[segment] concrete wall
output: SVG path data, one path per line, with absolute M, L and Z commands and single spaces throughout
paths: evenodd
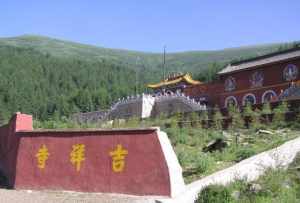
M 156 98 L 154 107 L 150 115 L 154 117 L 158 116 L 163 113 L 164 114 L 171 115 L 175 113 L 180 112 L 184 113 L 196 111 L 206 110 L 206 107 L 183 95 L 180 96 L 176 95 L 172 95 L 168 96 L 164 96 L 158 97 Z
M 278 147 L 251 157 L 251 158 L 246 159 L 235 165 L 226 169 L 217 172 L 213 174 L 187 185 L 186 190 L 180 195 L 175 198 L 171 199 L 162 199 L 157 202 L 164 203 L 193 203 L 197 196 L 200 191 L 204 188 L 209 185 L 215 184 L 224 185 L 230 184 L 236 180 L 241 179 L 248 181 L 252 181 L 257 179 L 267 171 L 271 168 L 286 167 L 291 163 L 297 154 L 300 150 L 300 138 L 296 138 L 296 139 L 289 141 L 282 145 Z
M 184 184 L 179 163 L 168 139 L 166 135 L 155 128 L 134 130 L 101 130 L 67 131 L 57 130 L 53 131 L 47 130 L 40 131 L 32 130 L 32 117 L 24 114 L 16 114 L 9 124 L 0 129 L 1 146 L 0 151 L 1 155 L 0 162 L 7 177 L 12 187 L 18 189 L 28 189 L 67 190 L 89 192 L 118 193 L 138 195 L 175 196 L 184 189 Z M 115 153 L 119 151 L 126 153 L 117 157 Z
M 73 120 L 81 122 L 97 122 L 103 120 L 126 119 L 132 117 L 143 118 L 154 117 L 158 116 L 163 113 L 169 115 L 179 112 L 183 113 L 197 111 L 206 110 L 206 106 L 202 105 L 194 100 L 182 94 L 177 94 L 156 96 L 145 94 L 124 99 L 120 100 L 111 107 L 111 109 L 103 114 L 103 112 L 94 112 L 78 114 L 73 115 Z

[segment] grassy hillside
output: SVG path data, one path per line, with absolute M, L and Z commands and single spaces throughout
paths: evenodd
M 32 114 L 41 119 L 46 119 L 54 115 L 67 115 L 80 111 L 92 111 L 101 108 L 108 108 L 110 103 L 121 97 L 134 93 L 137 85 L 137 91 L 141 92 L 145 90 L 144 84 L 160 80 L 162 75 L 161 62 L 161 54 L 139 52 L 133 51 L 103 48 L 39 36 L 24 35 L 19 37 L 7 38 L 0 38 L 0 114 L 5 120 L 14 112 L 19 111 Z M 201 80 L 209 80 L 222 65 L 230 61 L 251 56 L 264 54 L 278 49 L 283 44 L 273 44 L 269 45 L 237 48 L 216 51 L 198 51 L 167 54 L 167 71 L 188 71 L 198 75 Z
M 67 41 L 50 38 L 41 36 L 27 35 L 9 38 L 0 38 L 0 46 L 6 45 L 10 46 L 31 48 L 44 54 L 48 54 L 59 57 L 68 58 L 75 58 L 94 61 L 108 60 L 112 62 L 128 66 L 132 68 L 139 68 L 146 67 L 146 69 L 156 69 L 161 68 L 162 58 L 161 53 L 150 53 L 116 49 L 112 49 L 88 45 Z M 166 58 L 168 71 L 188 71 L 194 73 L 198 73 L 209 66 L 209 64 L 216 62 L 224 64 L 231 61 L 254 56 L 261 55 L 275 51 L 281 46 L 287 43 L 279 43 L 277 44 L 271 44 L 224 49 L 225 50 L 209 51 L 194 51 L 174 53 L 168 53 Z

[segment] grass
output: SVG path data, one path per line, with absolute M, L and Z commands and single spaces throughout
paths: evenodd
M 280 169 L 270 169 L 262 176 L 258 180 L 248 183 L 243 180 L 237 180 L 233 183 L 227 186 L 213 185 L 208 186 L 200 192 L 198 196 L 197 203 L 203 202 L 210 203 L 216 202 L 221 203 L 277 203 L 293 203 L 300 202 L 300 152 L 298 154 L 291 165 L 286 169 L 278 168 Z
M 292 131 L 292 124 L 288 122 L 288 128 L 282 128 L 278 131 L 276 125 L 271 125 L 272 129 L 269 129 L 270 126 L 260 126 L 263 128 L 273 132 L 273 134 L 258 134 L 255 129 L 238 129 L 239 135 L 237 140 L 235 130 L 223 131 L 211 129 L 204 129 L 199 126 L 195 127 L 186 124 L 181 129 L 178 125 L 174 124 L 174 118 L 148 119 L 141 122 L 137 118 L 132 118 L 127 121 L 118 122 L 114 122 L 113 126 L 105 124 L 85 124 L 79 125 L 65 118 L 61 121 L 51 120 L 43 122 L 35 121 L 34 124 L 34 128 L 97 128 L 101 127 L 110 128 L 119 128 L 130 127 L 134 128 L 139 127 L 160 126 L 162 130 L 166 132 L 171 142 L 180 163 L 183 169 L 183 176 L 186 183 L 190 183 L 196 180 L 220 170 L 228 167 L 242 160 L 259 153 L 273 148 L 282 144 L 287 141 L 299 136 L 300 131 L 295 128 Z M 221 151 L 203 152 L 203 149 L 208 143 L 218 138 L 223 139 L 229 145 Z

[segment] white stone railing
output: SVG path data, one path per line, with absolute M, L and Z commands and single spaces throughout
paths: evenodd
M 163 199 L 156 201 L 163 203 L 193 203 L 196 198 L 198 193 L 204 188 L 209 185 L 217 184 L 220 185 L 226 185 L 231 183 L 237 180 L 242 179 L 248 181 L 253 181 L 257 179 L 267 171 L 271 168 L 276 168 L 280 167 L 285 168 L 295 159 L 296 154 L 300 152 L 300 137 L 293 140 L 287 142 L 280 146 L 270 150 L 261 153 L 244 160 L 230 167 L 203 178 L 188 185 L 187 186 L 185 192 L 172 199 Z
M 177 99 L 184 103 L 185 104 L 191 107 L 193 111 L 207 110 L 206 105 L 199 104 L 201 103 L 199 102 L 194 101 L 196 100 L 189 98 L 191 97 L 186 96 L 183 94 L 172 94 L 170 95 L 161 95 L 154 97 L 157 99 L 154 101 L 159 102 L 164 101 Z

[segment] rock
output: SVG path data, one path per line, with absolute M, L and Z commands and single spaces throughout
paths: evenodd
M 273 135 L 274 133 L 270 131 L 266 130 L 261 130 L 261 129 L 257 131 L 257 134 L 268 134 Z
M 249 190 L 250 188 L 250 191 L 254 193 L 258 193 L 261 192 L 262 188 L 260 184 L 253 183 L 252 185 L 251 183 Z
M 239 200 L 240 196 L 240 192 L 236 190 L 232 192 L 231 195 L 235 200 Z
M 210 152 L 217 151 L 215 150 L 222 151 L 226 146 L 227 148 L 227 143 L 221 138 L 216 138 L 218 139 L 213 140 L 210 142 L 203 148 L 203 152 Z
M 285 188 L 290 188 L 291 186 L 291 182 L 288 180 L 286 180 L 282 182 L 282 186 Z
M 287 133 L 291 131 L 291 130 L 287 128 L 282 128 L 284 129 L 280 129 L 276 130 L 276 133 Z
M 232 135 L 229 133 L 225 131 L 222 131 L 222 136 L 223 134 L 224 138 L 229 139 L 231 139 Z

